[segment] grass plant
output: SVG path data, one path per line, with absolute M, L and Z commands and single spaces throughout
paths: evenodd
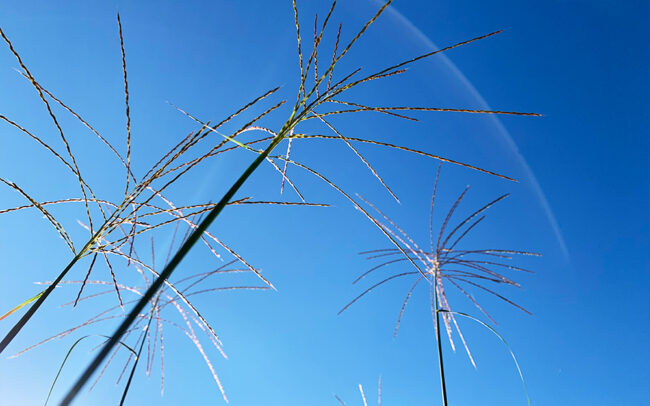
M 448 306 L 442 281 L 448 282 L 464 292 L 462 284 L 485 290 L 518 307 L 506 298 L 479 283 L 488 282 L 518 285 L 490 267 L 502 265 L 491 261 L 513 254 L 527 253 L 504 250 L 458 251 L 455 246 L 483 217 L 473 220 L 502 197 L 481 208 L 445 235 L 447 224 L 464 194 L 459 197 L 440 230 L 436 246 L 428 250 L 421 249 L 387 218 L 379 219 L 364 207 L 363 199 L 354 197 L 322 173 L 291 157 L 292 143 L 317 139 L 344 143 L 394 199 L 399 200 L 371 162 L 361 154 L 355 145 L 366 144 L 413 153 L 509 180 L 514 180 L 499 173 L 416 149 L 360 136 L 346 136 L 336 127 L 335 118 L 345 115 L 369 113 L 388 115 L 400 120 L 417 120 L 409 112 L 441 112 L 533 116 L 537 114 L 509 111 L 427 106 L 376 106 L 351 102 L 346 98 L 352 89 L 403 74 L 409 66 L 426 58 L 494 36 L 498 31 L 459 42 L 388 66 L 373 73 L 362 73 L 362 67 L 341 73 L 339 62 L 351 54 L 357 42 L 394 1 L 388 0 L 346 41 L 340 24 L 332 30 L 337 0 L 333 1 L 321 23 L 315 17 L 313 33 L 308 45 L 296 0 L 293 5 L 299 71 L 294 102 L 287 105 L 286 100 L 269 101 L 280 93 L 280 87 L 273 87 L 220 120 L 202 119 L 176 106 L 195 125 L 195 129 L 170 148 L 143 174 L 135 174 L 133 163 L 137 157 L 132 149 L 130 94 L 127 70 L 127 39 L 123 35 L 121 18 L 117 16 L 123 84 L 125 120 L 123 147 L 115 146 L 69 104 L 57 97 L 36 79 L 2 28 L 0 35 L 20 66 L 21 73 L 30 83 L 48 114 L 63 146 L 63 152 L 54 147 L 51 141 L 2 114 L 0 119 L 47 151 L 78 184 L 79 195 L 60 199 L 43 200 L 38 194 L 4 178 L 0 181 L 25 199 L 25 205 L 0 210 L 0 214 L 35 209 L 42 214 L 70 251 L 70 260 L 39 293 L 0 316 L 3 323 L 25 306 L 26 311 L 0 343 L 0 354 L 14 340 L 55 289 L 75 285 L 79 288 L 68 306 L 77 306 L 103 295 L 115 295 L 115 305 L 98 313 L 86 321 L 26 349 L 30 349 L 53 339 L 66 337 L 84 327 L 115 318 L 123 319 L 114 334 L 106 337 L 95 357 L 59 404 L 69 405 L 96 372 L 105 370 L 120 348 L 131 352 L 127 365 L 133 361 L 121 403 L 125 401 L 136 368 L 144 356 L 148 373 L 157 350 L 163 367 L 163 325 L 169 325 L 185 333 L 202 355 L 223 395 L 227 399 L 220 381 L 198 338 L 197 327 L 205 333 L 212 344 L 221 351 L 221 343 L 214 329 L 190 299 L 193 295 L 229 289 L 273 289 L 273 283 L 208 228 L 227 206 L 255 204 L 277 205 L 328 206 L 321 203 L 307 202 L 289 175 L 289 167 L 299 168 L 333 188 L 349 201 L 388 238 L 394 248 L 373 252 L 371 256 L 410 263 L 414 270 L 392 276 L 373 286 L 358 297 L 390 280 L 409 275 L 428 285 L 434 301 L 432 309 L 440 342 L 440 318 L 445 325 L 451 341 L 451 323 L 457 327 L 455 314 Z M 102 143 L 121 165 L 124 192 L 117 196 L 103 197 L 98 188 L 90 185 L 78 162 L 76 150 L 60 123 L 59 108 L 80 122 Z M 168 191 L 179 181 L 192 182 L 192 171 L 200 164 L 238 150 L 250 151 L 250 163 L 237 179 L 214 203 L 175 204 L 168 197 Z M 240 189 L 262 164 L 268 164 L 281 175 L 281 188 L 292 187 L 300 201 L 267 201 L 238 195 Z M 178 232 L 180 224 L 187 232 L 178 244 L 172 243 L 163 269 L 157 271 L 154 258 L 148 265 L 138 254 L 137 246 L 163 228 L 174 227 Z M 202 245 L 217 258 L 223 250 L 234 259 L 221 268 L 173 281 L 172 276 L 185 257 L 197 245 Z M 81 204 L 87 238 L 80 241 L 73 240 L 65 225 L 51 211 L 52 206 Z M 195 289 L 212 275 L 227 273 L 254 273 L 261 285 L 239 285 Z M 286 117 L 271 129 L 260 124 L 270 113 L 283 111 Z M 141 276 L 141 284 L 122 283 L 120 276 L 128 267 Z M 66 280 L 70 271 L 83 263 L 89 263 L 82 279 Z M 331 56 L 322 49 L 324 35 L 336 36 Z M 106 266 L 110 279 L 96 278 L 94 270 L 102 261 Z M 165 318 L 162 311 L 166 308 L 173 311 L 184 320 L 179 324 Z M 303 130 L 307 121 L 321 124 L 323 133 Z M 88 286 L 107 286 L 105 291 L 89 294 L 85 293 Z M 444 371 L 440 352 L 440 367 L 444 401 L 446 405 Z M 135 345 L 126 346 L 125 339 L 139 334 Z M 237 130 L 227 131 L 225 124 L 236 124 Z M 252 114 L 253 107 L 263 109 L 262 113 Z M 412 288 L 400 312 L 399 322 Z M 255 138 L 244 140 L 243 133 Z M 456 329 L 466 349 L 464 338 Z
M 451 347 L 455 351 L 453 335 L 454 328 L 472 365 L 477 366 L 457 320 L 457 316 L 470 319 L 487 328 L 505 344 L 513 359 L 524 388 L 528 405 L 530 401 L 524 378 L 515 355 L 505 340 L 493 327 L 469 314 L 451 310 L 445 285 L 451 285 L 470 301 L 475 308 L 496 325 L 496 321 L 475 298 L 468 289 L 478 289 L 491 295 L 528 314 L 529 311 L 495 290 L 495 286 L 504 285 L 519 288 L 520 284 L 504 273 L 531 273 L 531 270 L 514 265 L 510 262 L 516 256 L 540 256 L 536 253 L 522 250 L 490 248 L 476 249 L 461 249 L 467 237 L 486 217 L 485 212 L 508 196 L 504 194 L 476 209 L 453 226 L 452 220 L 469 188 L 465 188 L 452 205 L 438 229 L 434 229 L 434 211 L 441 164 L 436 173 L 431 202 L 429 221 L 429 244 L 423 248 L 390 218 L 369 202 L 365 201 L 377 214 L 376 223 L 397 241 L 398 247 L 379 249 L 361 252 L 369 260 L 378 260 L 377 264 L 354 280 L 354 284 L 399 265 L 414 265 L 414 269 L 394 271 L 366 289 L 342 308 L 339 315 L 371 291 L 389 282 L 406 278 L 414 279 L 402 302 L 394 329 L 394 338 L 398 332 L 407 305 L 417 287 L 423 282 L 428 289 L 430 298 L 430 310 L 435 330 L 443 405 L 448 405 L 441 335 L 441 318 Z

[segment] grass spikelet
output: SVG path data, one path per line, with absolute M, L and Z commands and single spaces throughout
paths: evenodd
M 74 302 L 73 307 L 77 307 L 76 306 L 82 294 L 84 288 L 92 271 L 94 265 L 97 257 L 97 253 L 94 253 L 89 267 L 85 277 L 83 283 L 82 283 L 76 298 Z
M 74 244 L 68 234 L 60 223 L 39 203 L 35 200 L 16 184 L 13 182 L 0 178 L 0 182 L 1 182 L 17 191 L 26 199 L 30 202 L 32 206 L 37 208 L 52 225 L 62 238 L 68 246 L 71 251 L 73 255 L 76 254 Z
M 92 218 L 90 212 L 86 190 L 86 186 L 93 196 L 95 197 L 90 188 L 85 184 L 75 158 L 73 154 L 69 143 L 61 127 L 57 118 L 53 112 L 50 105 L 44 95 L 40 87 L 31 73 L 27 68 L 19 55 L 14 48 L 12 43 L 5 34 L 3 30 L 0 27 L 0 35 L 8 46 L 11 52 L 16 58 L 24 73 L 37 91 L 38 94 L 41 100 L 44 104 L 65 146 L 66 150 L 74 168 L 74 171 L 77 176 L 78 180 L 85 203 L 86 211 L 91 231 L 92 229 Z
M 464 163 L 421 151 L 388 143 L 378 141 L 346 136 L 345 138 L 349 141 L 353 141 L 362 143 L 366 143 L 390 148 L 409 152 L 435 159 L 442 162 L 450 163 L 461 166 L 511 181 L 516 181 L 516 180 L 507 176 L 480 168 L 476 166 Z M 316 134 L 295 134 L 290 137 L 295 138 L 308 139 L 312 138 L 331 139 L 337 139 L 340 137 Z
M 122 59 L 122 67 L 124 87 L 125 103 L 126 127 L 126 142 L 127 146 L 126 163 L 126 176 L 125 197 L 128 196 L 129 183 L 131 171 L 130 169 L 131 165 L 131 121 L 129 99 L 128 81 L 127 76 L 126 59 L 122 27 L 119 13 L 118 11 L 117 16 L 118 29 L 120 42 L 120 47 Z

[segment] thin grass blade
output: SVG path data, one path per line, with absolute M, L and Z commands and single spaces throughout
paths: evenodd
M 532 405 L 531 404 L 530 399 L 527 387 L 522 371 L 515 355 L 513 351 L 505 339 L 493 328 L 484 322 L 468 314 L 461 312 L 452 311 L 444 310 L 439 311 L 445 313 L 452 313 L 456 315 L 468 318 L 478 323 L 483 326 L 489 330 L 501 340 L 508 350 L 515 364 L 517 371 L 522 383 L 524 390 L 528 406 Z
M 6 318 L 12 314 L 16 312 L 25 306 L 33 302 L 41 297 L 45 291 L 46 290 L 44 290 L 39 293 L 31 298 L 28 299 L 18 305 L 0 317 L 0 321 Z

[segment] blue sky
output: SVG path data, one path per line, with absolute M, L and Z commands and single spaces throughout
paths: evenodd
M 532 317 L 474 288 L 474 294 L 499 323 L 496 327 L 516 352 L 534 405 L 645 404 L 650 400 L 649 224 L 648 219 L 649 85 L 648 2 L 574 1 L 542 2 L 396 1 L 341 62 L 338 78 L 359 66 L 369 72 L 431 50 L 501 29 L 503 33 L 413 65 L 404 76 L 355 89 L 349 99 L 363 103 L 542 112 L 542 118 L 417 112 L 418 123 L 365 113 L 335 121 L 344 134 L 408 146 L 512 176 L 518 184 L 448 164 L 442 166 L 434 222 L 440 225 L 449 207 L 468 184 L 471 188 L 457 211 L 465 215 L 505 192 L 512 196 L 495 206 L 467 242 L 467 248 L 508 248 L 541 252 L 542 258 L 521 257 L 512 264 L 533 269 L 535 274 L 509 273 L 524 287 L 498 290 L 533 313 Z M 397 280 L 380 287 L 338 316 L 336 312 L 380 277 L 354 285 L 350 282 L 374 265 L 358 252 L 390 247 L 389 241 L 346 200 L 317 179 L 294 167 L 288 171 L 308 201 L 331 203 L 329 208 L 241 206 L 228 208 L 210 229 L 272 281 L 277 291 L 225 291 L 196 297 L 195 304 L 219 333 L 229 359 L 225 360 L 203 335 L 201 339 L 233 405 L 335 405 L 334 392 L 350 405 L 363 404 L 356 385 L 363 384 L 370 405 L 376 403 L 377 380 L 381 375 L 383 405 L 439 404 L 438 371 L 427 289 L 416 290 L 407 307 L 397 338 L 393 339 L 394 323 L 411 280 Z M 168 101 L 204 120 L 219 120 L 269 88 L 283 86 L 265 108 L 284 98 L 294 102 L 299 72 L 292 9 L 289 1 L 209 2 L 70 2 L 67 6 L 39 1 L 0 5 L 0 24 L 38 81 L 95 125 L 122 153 L 126 149 L 120 52 L 115 13 L 120 12 L 124 28 L 131 99 L 134 171 L 140 176 L 173 144 L 197 126 L 168 105 Z M 350 150 L 332 143 L 308 140 L 294 142 L 291 156 L 319 170 L 351 194 L 370 200 L 420 244 L 428 245 L 430 200 L 437 164 L 434 160 L 368 145 L 358 147 L 400 199 L 398 205 Z M 42 404 L 63 356 L 74 340 L 86 334 L 109 334 L 116 328 L 114 320 L 94 325 L 10 359 L 5 357 L 86 319 L 116 301 L 106 296 L 74 309 L 58 306 L 73 299 L 77 291 L 69 286 L 59 289 L 0 358 L 0 405 Z M 39 213 L 34 210 L 0 215 L 0 314 L 40 291 L 34 282 L 51 280 L 71 257 L 64 244 Z M 506 348 L 489 332 L 466 321 L 459 321 L 478 365 L 475 370 L 460 347 L 454 353 L 444 340 L 450 405 L 525 405 L 525 396 Z M 140 368 L 127 404 L 225 404 L 199 351 L 183 333 L 169 326 L 165 330 L 165 394 L 160 398 L 160 360 L 156 359 L 150 377 Z M 22 134 L 5 124 L 1 125 L 0 177 L 17 183 L 43 201 L 79 196 L 79 187 L 67 171 Z M 64 150 L 35 91 L 15 70 L 18 64 L 5 45 L 0 52 L 0 112 Z M 55 109 L 77 155 L 79 165 L 103 198 L 116 199 L 123 193 L 124 170 L 84 127 Z M 169 192 L 176 203 L 191 204 L 216 200 L 255 155 L 244 150 L 205 163 Z M 237 196 L 266 200 L 299 201 L 290 189 L 280 195 L 280 176 L 270 167 L 262 167 Z M 378 1 L 340 1 L 332 22 L 343 22 L 343 43 L 378 9 Z M 117 404 L 124 384 L 114 385 L 126 356 L 121 354 L 91 393 L 84 391 L 76 404 Z M 95 344 L 87 342 L 75 350 L 53 395 L 56 401 L 88 362 Z M 171 280 L 224 265 L 199 246 Z M 82 205 L 53 210 L 78 244 L 83 243 Z M 324 17 L 328 2 L 299 1 L 303 31 L 310 39 L 314 12 Z M 162 268 L 174 227 L 155 233 L 156 267 Z M 449 287 L 451 307 L 483 317 L 466 298 Z M 0 210 L 25 203 L 14 191 L 0 188 Z M 209 286 L 260 284 L 252 275 L 233 275 Z M 286 107 L 265 118 L 262 124 L 277 129 L 288 112 Z M 133 281 L 133 268 L 115 261 L 118 280 Z M 83 262 L 68 279 L 81 280 L 88 265 Z M 333 23 L 324 44 L 329 57 L 335 32 Z M 0 321 L 0 333 L 5 334 L 18 316 Z M 111 280 L 106 266 L 97 267 L 96 279 Z M 406 266 L 397 264 L 385 271 L 397 273 Z M 140 240 L 140 251 L 150 250 L 146 239 Z

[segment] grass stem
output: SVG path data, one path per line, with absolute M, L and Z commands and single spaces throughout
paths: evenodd
M 439 320 L 439 311 L 437 308 L 436 313 L 436 335 L 438 355 L 439 365 L 439 370 L 441 385 L 441 389 L 443 406 L 447 406 L 446 382 L 445 378 L 443 360 L 443 355 L 442 350 L 440 330 L 441 328 Z
M 440 312 L 440 308 L 438 294 L 438 275 L 439 271 L 436 260 L 434 278 L 434 280 L 430 283 L 434 283 L 435 312 L 436 332 L 437 349 L 438 355 L 439 367 L 439 371 L 441 387 L 442 402 L 443 406 L 448 406 L 447 399 L 446 386 L 446 382 L 445 378 L 443 356 L 441 339 Z

